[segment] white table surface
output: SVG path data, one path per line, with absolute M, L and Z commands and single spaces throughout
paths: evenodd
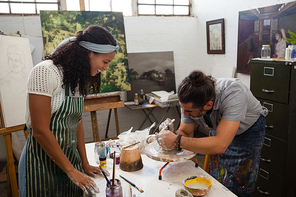
M 162 171 L 162 180 L 157 179 L 159 175 L 159 171 L 167 162 L 162 162 L 151 159 L 142 153 L 141 158 L 142 156 L 143 167 L 141 170 L 133 172 L 126 172 L 121 170 L 117 164 L 115 170 L 115 178 L 120 180 L 121 182 L 123 193 L 123 197 L 129 197 L 129 184 L 118 176 L 120 175 L 126 178 L 135 184 L 140 189 L 144 190 L 144 193 L 140 193 L 139 191 L 132 187 L 132 195 L 136 194 L 136 197 L 175 197 L 175 192 L 179 189 L 184 188 L 182 181 L 187 177 L 194 175 L 202 175 L 210 177 L 213 181 L 213 185 L 209 193 L 204 197 L 235 197 L 235 195 L 229 190 L 212 177 L 200 167 L 196 168 L 194 162 L 188 160 L 181 162 L 170 162 Z M 103 176 L 98 175 L 93 179 L 99 188 L 101 192 L 95 195 L 97 197 L 105 197 L 106 181 Z M 99 165 L 95 162 L 94 151 L 94 143 L 87 143 L 86 148 L 87 156 L 90 164 L 95 166 Z M 107 169 L 111 175 L 107 178 L 111 179 L 113 174 L 113 160 L 108 158 L 107 161 Z

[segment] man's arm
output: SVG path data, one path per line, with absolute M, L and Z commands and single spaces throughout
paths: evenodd
M 181 122 L 180 125 L 180 126 L 176 132 L 177 134 L 181 134 L 183 136 L 189 137 L 193 137 L 194 133 L 195 123 L 187 124 L 185 124 Z
M 177 133 L 182 135 L 180 143 L 180 147 L 187 150 L 198 153 L 203 154 L 220 154 L 224 153 L 229 145 L 232 141 L 236 134 L 239 127 L 240 121 L 231 121 L 221 120 L 216 130 L 216 136 L 205 137 L 201 138 L 193 138 L 194 127 L 194 123 L 192 124 L 181 124 L 180 128 L 177 131 Z M 168 131 L 161 134 L 160 133 L 158 139 L 161 143 L 161 146 L 168 150 L 176 148 L 174 142 L 177 136 L 173 133 Z
M 194 138 L 182 136 L 181 138 L 180 147 L 184 149 L 203 154 L 220 154 L 224 153 L 235 136 L 239 127 L 240 121 L 233 121 L 221 120 L 216 130 L 216 136 L 205 137 L 201 138 Z

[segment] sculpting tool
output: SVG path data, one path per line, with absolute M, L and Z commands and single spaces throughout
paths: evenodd
M 141 193 L 145 192 L 143 190 L 138 188 L 136 185 L 125 178 L 123 177 L 124 176 L 118 175 L 132 186 L 136 188 L 140 193 Z
M 127 146 L 123 147 L 123 149 L 130 147 L 139 143 L 141 142 L 136 142 Z
M 101 167 L 100 165 L 99 167 L 106 180 L 108 185 L 111 185 L 110 181 L 107 177 L 105 173 Z

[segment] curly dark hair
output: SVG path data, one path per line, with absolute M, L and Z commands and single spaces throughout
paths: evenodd
M 192 71 L 181 83 L 178 88 L 178 97 L 180 102 L 184 104 L 191 103 L 192 103 L 193 108 L 202 108 L 207 102 L 212 101 L 214 102 L 216 97 L 215 88 L 215 80 L 210 76 L 206 76 L 203 72 L 199 71 Z
M 95 25 L 89 25 L 85 30 L 76 32 L 76 41 L 65 44 L 57 48 L 57 50 L 52 54 L 45 56 L 43 60 L 52 60 L 54 64 L 62 71 L 63 75 L 63 88 L 68 83 L 71 88 L 71 93 L 74 94 L 76 86 L 79 86 L 79 93 L 85 97 L 88 93 L 91 86 L 92 88 L 92 93 L 99 93 L 101 82 L 101 74 L 99 73 L 95 76 L 91 76 L 89 54 L 92 52 L 79 45 L 79 41 L 87 41 L 92 43 L 101 44 L 111 45 L 116 46 L 117 42 L 111 33 L 103 27 Z

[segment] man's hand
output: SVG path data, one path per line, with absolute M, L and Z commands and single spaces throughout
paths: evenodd
M 175 149 L 175 147 L 174 142 L 177 136 L 175 134 L 168 130 L 162 130 L 160 133 L 156 134 L 156 138 L 158 142 L 158 143 L 163 149 L 164 150 L 171 150 Z

